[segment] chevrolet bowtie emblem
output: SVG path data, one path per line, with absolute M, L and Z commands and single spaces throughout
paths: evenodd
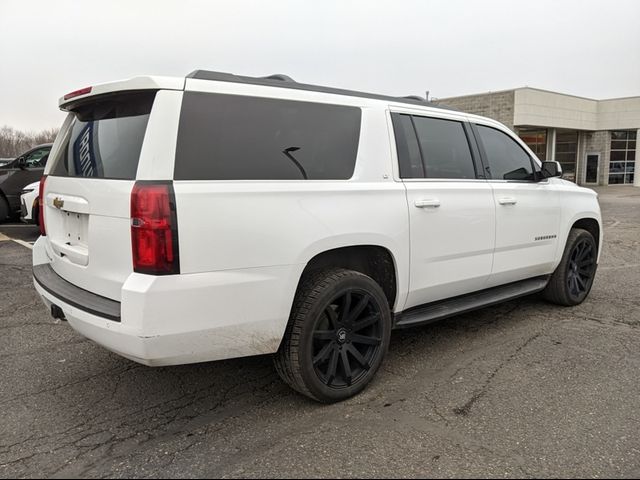
M 56 197 L 53 201 L 53 205 L 58 209 L 62 209 L 64 205 L 64 200 L 63 200 L 58 197 Z

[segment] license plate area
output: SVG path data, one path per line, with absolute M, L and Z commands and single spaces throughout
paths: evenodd
M 88 231 L 89 215 L 87 214 L 68 212 L 63 211 L 62 213 L 63 232 L 63 236 L 62 240 L 64 244 L 69 246 L 88 250 Z
M 49 244 L 56 255 L 61 259 L 80 266 L 87 266 L 89 261 L 88 235 L 89 227 L 89 214 L 78 213 L 58 210 L 50 213 L 49 220 L 46 220 L 48 229 Z

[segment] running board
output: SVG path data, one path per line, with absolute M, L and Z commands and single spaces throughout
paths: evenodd
M 488 289 L 473 293 L 415 307 L 400 313 L 395 316 L 394 328 L 400 329 L 433 322 L 464 313 L 542 291 L 546 286 L 549 280 L 549 276 L 542 276 Z

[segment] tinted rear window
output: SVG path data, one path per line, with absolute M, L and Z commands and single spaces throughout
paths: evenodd
M 421 154 L 411 116 L 395 113 L 391 113 L 394 130 L 401 178 L 424 178 L 425 174 Z
M 359 141 L 361 114 L 360 108 L 335 105 L 232 95 L 186 92 L 183 101 L 178 137 L 174 179 L 179 180 L 294 180 L 301 179 L 324 180 L 350 179 L 353 174 Z
M 135 179 L 142 145 L 151 109 L 156 92 L 133 92 L 122 94 L 106 96 L 78 106 L 72 112 L 75 117 L 68 131 L 63 133 L 66 137 L 51 172 L 52 175 L 59 176 L 123 179 L 131 180 Z
M 467 137 L 461 122 L 442 119 L 414 116 L 413 119 L 418 139 L 425 162 L 426 178 L 457 179 L 476 179 L 476 174 Z

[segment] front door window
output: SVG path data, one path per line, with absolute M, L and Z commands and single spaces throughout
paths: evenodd
M 50 147 L 46 147 L 35 150 L 28 154 L 25 158 L 27 168 L 33 168 L 43 166 L 41 163 L 42 158 L 46 156 L 50 151 Z

